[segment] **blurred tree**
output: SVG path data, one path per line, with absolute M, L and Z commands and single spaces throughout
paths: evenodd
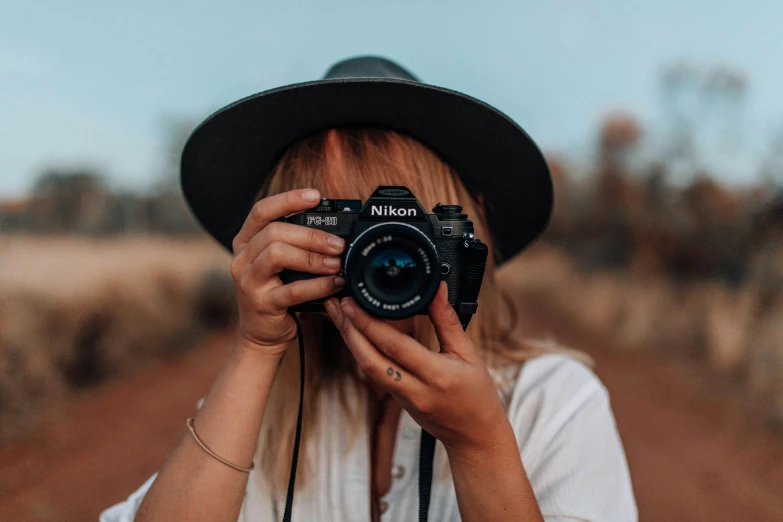
M 198 232 L 200 228 L 188 209 L 180 188 L 180 164 L 182 151 L 187 140 L 197 125 L 194 121 L 188 118 L 173 116 L 168 116 L 163 119 L 163 146 L 161 170 L 156 192 L 152 197 L 149 206 L 151 231 L 157 232 L 178 234 Z
M 732 285 L 740 283 L 745 274 L 746 238 L 749 232 L 749 221 L 741 216 L 742 207 L 739 197 L 705 175 L 700 175 L 681 193 L 682 209 L 688 221 L 687 225 L 681 235 L 687 241 L 681 246 L 677 264 L 673 266 L 676 275 L 681 277 L 700 278 L 713 278 Z
M 599 131 L 597 156 L 598 162 L 592 193 L 593 207 L 588 226 L 580 232 L 577 241 L 581 244 L 580 248 L 590 267 L 614 267 L 625 266 L 629 260 L 631 249 L 631 224 L 634 214 L 639 211 L 642 203 L 642 194 L 638 185 L 631 177 L 632 166 L 644 132 L 642 126 L 634 115 L 624 112 L 617 112 L 608 115 L 602 122 Z
M 197 123 L 191 119 L 179 116 L 167 115 L 162 120 L 162 141 L 163 145 L 162 150 L 159 183 L 158 190 L 166 190 L 179 187 L 179 179 L 181 155 L 185 144 L 190 135 L 196 127 Z
M 47 196 L 78 192 L 86 192 L 105 189 L 103 177 L 100 173 L 86 169 L 66 169 L 57 168 L 43 171 L 33 184 L 32 193 L 35 196 Z
M 60 231 L 76 230 L 87 233 L 96 233 L 101 232 L 103 217 L 109 202 L 110 197 L 100 173 L 86 169 L 50 169 L 42 173 L 33 184 L 31 199 L 25 211 L 22 226 L 30 230 L 39 231 Z
M 141 233 L 190 234 L 199 231 L 198 226 L 188 210 L 179 187 L 179 166 L 182 149 L 195 124 L 187 119 L 169 117 L 164 120 L 164 135 L 161 157 L 159 182 L 153 187 L 153 193 L 147 195 L 129 192 L 116 193 L 108 188 L 100 172 L 86 168 L 53 167 L 42 172 L 33 183 L 29 200 L 16 205 L 4 204 L 0 209 L 0 224 L 3 228 L 30 232 L 49 233 L 110 234 L 130 232 Z
M 661 75 L 660 86 L 664 115 L 667 120 L 668 130 L 668 139 L 665 145 L 665 152 L 667 160 L 676 162 L 681 161 L 690 162 L 695 155 L 694 128 L 701 109 L 698 97 L 694 96 L 699 87 L 698 74 L 695 68 L 686 62 L 679 62 L 666 66 L 663 70 Z
M 725 65 L 719 65 L 705 72 L 703 83 L 703 93 L 707 110 L 706 116 L 712 118 L 712 126 L 705 129 L 705 131 L 715 131 L 711 139 L 718 148 L 710 153 L 729 152 L 734 152 L 741 146 L 742 136 L 740 132 L 748 87 L 748 80 L 743 72 L 735 68 Z M 705 126 L 711 122 L 704 122 Z
M 689 178 L 696 172 L 709 170 L 708 161 L 736 151 L 741 142 L 740 125 L 749 81 L 740 69 L 724 65 L 705 68 L 700 68 L 682 60 L 664 67 L 662 71 L 659 85 L 666 124 L 663 156 L 679 177 Z
M 626 112 L 617 112 L 607 115 L 601 125 L 599 139 L 599 170 L 603 173 L 609 171 L 617 173 L 626 172 L 630 170 L 632 159 L 644 134 L 643 129 L 636 116 Z
M 781 127 L 774 135 L 770 143 L 768 152 L 761 165 L 760 174 L 763 182 L 771 188 L 772 192 L 777 192 L 783 189 L 783 127 Z
M 552 154 L 547 154 L 546 157 L 553 183 L 555 196 L 552 217 L 546 231 L 546 238 L 556 243 L 575 233 L 575 228 L 580 226 L 584 222 L 578 218 L 588 203 L 584 197 L 580 198 L 579 191 L 576 186 L 576 181 L 569 176 L 569 168 L 562 159 Z

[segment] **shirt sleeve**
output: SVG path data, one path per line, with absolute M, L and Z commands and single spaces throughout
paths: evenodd
M 610 405 L 607 390 L 589 368 L 563 355 L 545 355 L 526 362 L 518 379 L 510 403 L 509 416 L 516 435 L 524 465 L 546 522 L 621 522 L 636 521 L 638 517 L 627 463 Z
M 109 508 L 101 513 L 99 517 L 99 522 L 133 522 L 137 512 L 147 492 L 156 478 L 157 473 L 149 478 L 145 483 L 134 492 L 125 500 Z

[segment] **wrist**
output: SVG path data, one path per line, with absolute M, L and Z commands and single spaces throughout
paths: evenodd
M 284 342 L 279 344 L 269 345 L 260 344 L 253 341 L 241 334 L 238 334 L 233 345 L 232 351 L 243 358 L 247 358 L 261 362 L 279 365 L 286 352 L 292 345 L 293 341 Z
M 511 448 L 517 451 L 517 444 L 513 429 L 507 417 L 503 414 L 497 421 L 491 423 L 483 424 L 478 434 L 460 442 L 444 443 L 450 461 L 458 461 L 468 463 L 485 461 L 497 454 L 505 453 Z

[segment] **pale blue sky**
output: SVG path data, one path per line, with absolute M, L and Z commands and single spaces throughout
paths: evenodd
M 590 148 L 600 116 L 614 109 L 630 109 L 653 127 L 660 112 L 656 83 L 661 66 L 683 58 L 703 67 L 723 62 L 744 69 L 751 83 L 743 121 L 747 152 L 741 167 L 718 173 L 731 182 L 747 180 L 755 169 L 748 157 L 757 157 L 774 129 L 783 126 L 783 3 L 779 0 L 729 1 L 725 0 L 581 1 L 510 2 L 443 0 L 236 1 L 232 2 L 0 0 L 0 197 L 24 193 L 36 173 L 48 164 L 93 165 L 103 169 L 118 186 L 144 189 L 160 174 L 164 121 L 170 116 L 200 119 L 233 100 L 271 87 L 319 78 L 332 62 L 356 54 L 381 54 L 397 60 L 427 82 L 460 90 L 493 104 L 519 122 L 547 150 L 578 156 Z

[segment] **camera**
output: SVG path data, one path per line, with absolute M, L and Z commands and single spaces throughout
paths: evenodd
M 400 319 L 427 313 L 427 308 L 436 293 L 441 279 L 447 282 L 450 303 L 457 311 L 464 328 L 477 308 L 477 301 L 488 253 L 487 245 L 475 238 L 473 224 L 459 205 L 436 205 L 431 214 L 427 214 L 422 205 L 406 186 L 379 186 L 367 201 L 322 199 L 315 208 L 281 219 L 286 222 L 322 230 L 345 239 L 347 246 L 342 255 L 342 274 L 347 283 L 336 297 L 351 296 L 368 313 L 384 319 Z M 324 312 L 324 298 L 293 306 L 290 311 L 309 312 Z M 288 283 L 317 276 L 302 272 L 285 270 L 279 274 L 282 281 Z

